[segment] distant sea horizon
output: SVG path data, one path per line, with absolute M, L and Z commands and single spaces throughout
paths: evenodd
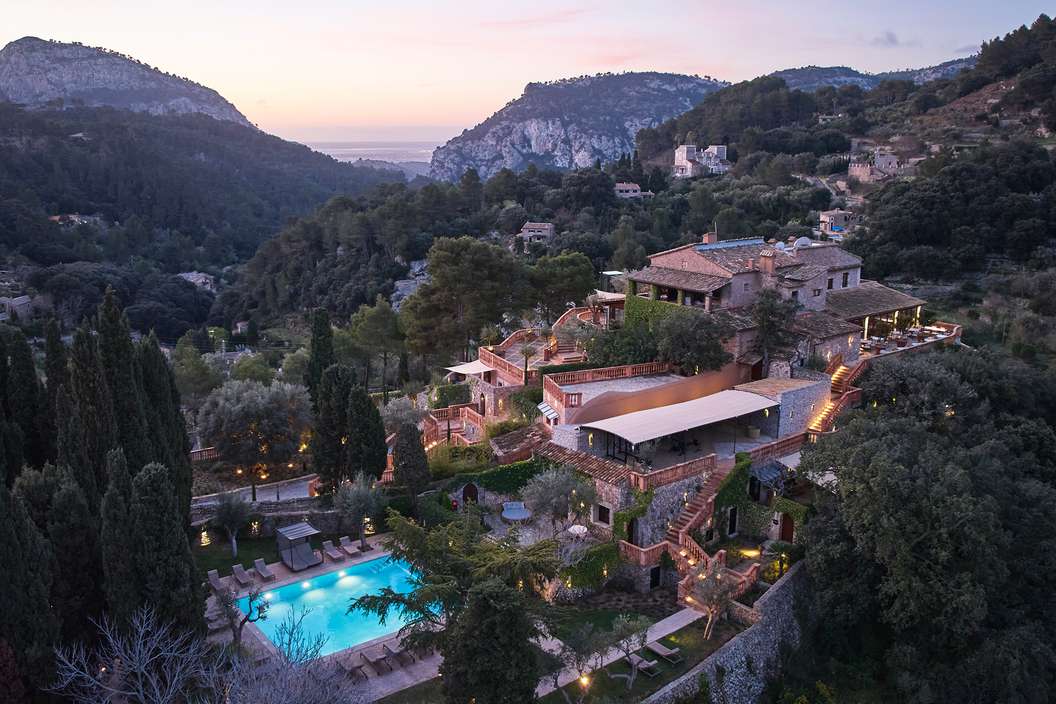
M 433 150 L 441 143 L 432 141 L 372 140 L 374 141 L 341 141 L 307 142 L 308 146 L 315 150 L 329 155 L 340 161 L 354 162 L 359 159 L 369 159 L 390 162 L 430 162 Z

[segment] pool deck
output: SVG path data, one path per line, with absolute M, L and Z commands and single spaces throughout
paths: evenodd
M 221 582 L 236 593 L 237 598 L 245 597 L 255 588 L 268 591 L 347 567 L 386 557 L 390 554 L 382 545 L 383 536 L 371 536 L 367 541 L 373 550 L 336 562 L 326 558 L 323 563 L 296 573 L 280 562 L 267 564 L 277 578 L 269 582 L 262 581 L 252 568 L 246 569 L 254 579 L 253 585 L 244 588 L 231 576 L 222 577 Z M 368 664 L 362 667 L 369 679 L 360 683 L 358 689 L 372 701 L 437 676 L 441 659 L 438 654 L 430 654 L 407 664 L 402 664 L 380 673 Z M 264 663 L 279 656 L 279 651 L 267 636 L 253 623 L 247 623 L 243 633 L 243 647 L 251 651 L 255 662 Z M 363 663 L 360 653 L 367 651 L 383 656 L 383 645 L 397 641 L 397 631 L 326 656 L 322 660 Z M 209 642 L 218 644 L 231 641 L 229 628 L 218 628 L 210 626 Z M 206 615 L 217 614 L 221 611 L 217 600 L 211 592 L 206 602 Z M 218 622 L 215 615 L 212 620 Z

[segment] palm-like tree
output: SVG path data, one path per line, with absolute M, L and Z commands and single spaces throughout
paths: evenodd
M 527 385 L 528 373 L 530 361 L 538 355 L 538 349 L 530 341 L 526 340 L 519 345 L 518 351 L 522 356 L 524 360 L 523 365 L 524 380 Z

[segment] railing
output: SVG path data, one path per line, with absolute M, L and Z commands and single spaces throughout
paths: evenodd
M 617 366 L 594 369 L 549 374 L 544 377 L 544 389 L 547 388 L 546 380 L 550 380 L 556 386 L 581 384 L 590 382 L 651 375 L 671 371 L 671 363 L 653 362 L 642 364 Z
M 679 543 L 681 548 L 685 550 L 688 561 L 688 567 L 694 567 L 697 565 L 706 565 L 712 560 L 698 543 L 683 530 L 679 535 Z
M 632 471 L 629 475 L 629 481 L 632 488 L 639 491 L 643 491 L 668 485 L 696 475 L 702 475 L 706 472 L 713 471 L 716 465 L 716 455 L 713 453 L 706 456 L 647 473 Z
M 659 563 L 661 554 L 668 549 L 668 542 L 664 541 L 645 548 L 634 545 L 624 540 L 620 540 L 618 546 L 620 556 L 627 561 L 640 567 L 651 566 Z
M 864 372 L 869 366 L 869 359 L 864 359 L 859 361 L 842 382 L 842 385 L 845 392 Z
M 839 367 L 843 365 L 843 357 L 842 353 L 838 353 L 831 358 L 826 368 L 826 374 L 831 377 Z
M 753 462 L 775 457 L 779 457 L 799 451 L 807 440 L 807 432 L 802 432 L 758 447 L 750 451 L 750 457 Z
M 459 420 L 463 418 L 462 411 L 466 408 L 476 408 L 476 403 L 467 403 L 463 404 L 458 404 L 446 407 L 433 409 L 429 412 L 431 417 L 438 421 L 453 420 Z
M 190 459 L 192 462 L 201 462 L 205 461 L 216 460 L 220 458 L 219 450 L 215 447 L 209 447 L 196 450 L 192 450 L 190 453 Z
M 476 427 L 478 431 L 483 432 L 485 427 L 485 421 L 483 416 L 477 411 L 475 406 L 471 405 L 470 406 L 466 406 L 461 409 L 461 418 L 464 424 Z
M 518 381 L 521 385 L 525 385 L 525 380 L 524 369 L 520 366 L 514 364 L 485 347 L 478 348 L 478 360 L 490 367 L 502 372 Z M 537 370 L 529 370 L 529 380 L 538 374 Z
M 509 349 L 515 344 L 525 341 L 529 341 L 536 336 L 536 331 L 529 328 L 517 330 L 496 346 L 497 350 L 504 351 Z
M 578 319 L 580 313 L 592 310 L 588 307 L 575 307 L 567 309 L 553 324 L 552 329 L 556 330 L 564 324 L 570 319 L 574 317 Z
M 680 532 L 680 540 L 683 532 L 688 536 L 694 531 L 698 529 L 709 518 L 714 515 L 714 494 L 706 502 L 699 512 L 693 515 L 690 520 Z

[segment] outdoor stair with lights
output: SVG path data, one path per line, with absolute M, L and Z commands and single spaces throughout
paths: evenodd
M 835 417 L 842 408 L 841 398 L 835 401 L 829 401 L 819 415 L 813 419 L 809 426 L 810 431 L 816 433 L 824 433 L 830 431 L 835 422 Z
M 847 391 L 848 382 L 847 381 L 851 372 L 850 368 L 842 364 L 832 373 L 831 382 L 831 390 L 833 394 L 841 395 Z

